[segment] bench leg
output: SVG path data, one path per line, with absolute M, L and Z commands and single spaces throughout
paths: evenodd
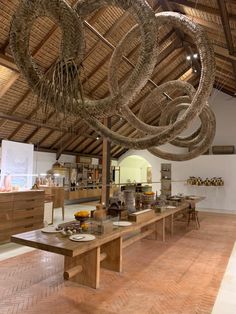
M 93 249 L 78 256 L 74 257 L 69 257 L 65 256 L 64 265 L 64 269 L 65 273 L 68 271 L 76 269 L 77 265 L 82 267 L 78 267 L 78 272 L 77 274 L 73 274 L 73 277 L 69 279 L 78 283 L 95 289 L 99 287 L 100 273 L 100 247 Z
M 101 252 L 106 254 L 106 258 L 102 261 L 101 262 L 101 267 L 112 271 L 121 272 L 122 270 L 122 238 L 120 237 L 118 238 L 113 240 L 109 242 L 102 245 L 101 248 Z

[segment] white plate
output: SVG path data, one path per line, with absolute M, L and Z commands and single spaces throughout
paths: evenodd
M 170 209 L 175 209 L 177 207 L 175 206 L 171 206 L 169 205 L 165 208 Z
M 78 242 L 84 242 L 91 241 L 97 238 L 93 235 L 89 234 L 74 234 L 76 235 L 71 235 L 69 238 L 70 240 Z
M 57 233 L 61 231 L 62 230 L 56 230 L 56 227 L 54 226 L 50 226 L 46 227 L 42 229 L 41 228 L 41 232 L 46 233 Z
M 113 222 L 113 225 L 116 226 L 122 226 L 123 227 L 132 225 L 132 223 L 128 221 L 116 221 L 118 222 Z

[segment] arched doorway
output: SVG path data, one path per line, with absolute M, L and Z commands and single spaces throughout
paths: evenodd
M 152 169 L 150 163 L 144 158 L 140 156 L 136 155 L 132 155 L 122 159 L 122 160 L 118 165 L 120 168 L 120 182 L 124 184 L 127 183 L 151 183 L 152 181 Z

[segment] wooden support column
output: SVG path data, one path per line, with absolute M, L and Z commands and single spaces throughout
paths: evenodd
M 108 206 L 109 202 L 110 188 L 110 169 L 111 153 L 110 155 L 111 147 L 110 142 L 107 138 L 103 138 L 103 143 L 102 162 L 102 193 L 101 202 L 106 206 Z M 104 125 L 109 128 L 111 127 L 111 118 L 108 118 L 104 119 Z

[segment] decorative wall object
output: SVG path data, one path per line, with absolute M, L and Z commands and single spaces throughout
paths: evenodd
M 185 16 L 174 12 L 164 12 L 155 14 L 146 1 L 140 0 L 79 0 L 74 9 L 64 0 L 25 0 L 20 2 L 19 6 L 12 20 L 10 42 L 12 52 L 16 63 L 32 89 L 38 96 L 40 101 L 45 108 L 49 106 L 53 107 L 59 112 L 80 117 L 91 127 L 101 135 L 108 138 L 116 144 L 129 148 L 140 149 L 147 149 L 155 155 L 170 160 L 186 160 L 196 157 L 205 151 L 212 142 L 215 132 L 215 117 L 208 105 L 207 101 L 213 86 L 215 72 L 214 51 L 203 29 Z M 176 28 L 191 37 L 197 48 L 201 64 L 201 77 L 197 91 L 189 84 L 179 81 L 173 81 L 165 83 L 155 89 L 150 94 L 149 100 L 156 98 L 171 89 L 180 91 L 184 95 L 164 104 L 160 103 L 157 105 L 156 112 L 161 114 L 159 126 L 152 126 L 142 121 L 142 115 L 136 116 L 129 107 L 135 100 L 151 76 L 156 64 L 158 47 L 158 30 L 164 24 Z M 104 99 L 92 100 L 84 95 L 82 85 L 80 81 L 80 73 L 85 51 L 85 43 L 83 21 L 93 12 L 103 6 L 115 5 L 132 14 L 138 23 L 122 39 L 116 47 L 111 58 L 108 75 L 110 95 Z M 56 63 L 43 75 L 37 68 L 29 51 L 29 42 L 31 30 L 35 19 L 42 16 L 46 16 L 54 20 L 60 27 L 62 31 L 62 42 L 60 55 Z M 132 41 L 141 37 L 140 54 L 134 69 L 123 85 L 119 86 L 117 73 L 122 57 Z M 101 124 L 100 118 L 117 115 L 122 117 L 139 131 L 138 137 L 134 138 L 123 136 Z M 175 154 L 164 152 L 156 147 L 169 142 L 177 146 L 185 147 L 196 146 L 192 151 L 185 154 Z M 198 115 L 200 117 L 202 125 L 196 132 L 186 137 L 178 137 Z M 184 114 L 179 118 L 179 112 L 184 109 Z M 188 104 L 183 105 L 183 101 Z
M 216 177 L 210 178 L 212 179 L 206 178 L 205 180 L 199 177 L 196 177 L 192 176 L 187 179 L 187 184 L 191 185 L 202 186 L 224 186 L 224 179 L 223 181 L 222 177 Z

